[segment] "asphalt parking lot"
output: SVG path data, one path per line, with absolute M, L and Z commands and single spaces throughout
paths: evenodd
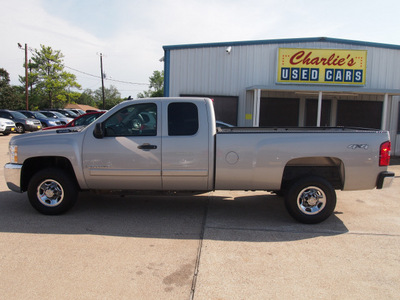
M 9 191 L 5 183 L 3 172 L 0 172 L 0 294 L 2 299 L 239 299 L 399 299 L 400 292 L 400 163 L 389 167 L 397 175 L 391 189 L 354 192 L 338 192 L 338 202 L 334 215 L 324 222 L 316 225 L 303 225 L 292 220 L 285 210 L 283 202 L 279 197 L 263 192 L 228 192 L 218 191 L 193 197 L 135 197 L 101 196 L 89 193 L 81 193 L 78 203 L 70 212 L 61 216 L 43 216 L 32 209 L 25 195 Z M 0 166 L 8 162 L 7 147 L 10 136 L 0 136 Z

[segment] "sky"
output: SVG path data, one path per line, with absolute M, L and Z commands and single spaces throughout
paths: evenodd
M 149 78 L 155 70 L 163 70 L 164 64 L 159 60 L 164 56 L 163 46 L 205 43 L 315 37 L 326 37 L 400 45 L 400 1 L 394 0 L 372 1 L 368 0 L 338 1 L 316 0 L 146 0 L 0 0 L 0 68 L 4 68 L 10 75 L 11 85 L 20 85 L 18 75 L 24 76 L 24 51 L 18 48 L 17 44 L 28 45 L 28 58 L 32 55 L 31 51 L 44 45 L 60 51 L 64 56 L 65 70 L 76 75 L 78 83 L 85 89 L 95 90 L 101 87 L 100 52 L 103 56 L 103 68 L 106 75 L 105 86 L 113 85 L 119 90 L 123 98 L 130 96 L 135 98 L 138 93 L 148 89 Z

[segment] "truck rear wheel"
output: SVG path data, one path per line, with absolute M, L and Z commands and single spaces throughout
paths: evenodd
M 333 212 L 336 206 L 336 195 L 335 191 L 329 182 L 322 178 L 311 176 L 294 182 L 287 192 L 285 199 L 285 205 L 290 215 L 296 220 L 302 223 L 311 224 L 319 223 L 327 219 Z
M 62 214 L 72 208 L 76 202 L 78 195 L 78 190 L 76 185 L 69 174 L 64 171 L 65 170 L 54 168 L 49 168 L 40 171 L 33 175 L 28 186 L 28 197 L 31 204 L 36 210 L 43 214 L 50 215 Z

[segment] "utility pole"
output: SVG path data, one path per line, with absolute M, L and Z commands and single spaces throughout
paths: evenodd
M 25 84 L 26 102 L 26 110 L 29 110 L 29 104 L 28 87 L 28 47 L 26 43 L 25 44 L 25 48 L 22 48 L 22 46 L 19 42 L 18 44 L 18 47 L 25 50 Z
M 29 100 L 28 91 L 28 47 L 26 43 L 25 44 L 25 72 L 26 82 L 25 86 L 26 98 L 26 110 L 29 110 L 29 106 L 28 104 Z
M 102 89 L 102 93 L 103 107 L 103 111 L 105 108 L 105 97 L 104 86 L 104 82 L 103 65 L 102 58 L 103 56 L 101 52 L 100 55 L 100 59 L 101 75 Z

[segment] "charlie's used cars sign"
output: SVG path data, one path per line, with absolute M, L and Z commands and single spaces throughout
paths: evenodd
M 277 83 L 322 84 L 361 85 L 365 84 L 366 67 L 367 59 L 367 50 L 320 49 L 280 48 L 278 55 L 278 68 Z

